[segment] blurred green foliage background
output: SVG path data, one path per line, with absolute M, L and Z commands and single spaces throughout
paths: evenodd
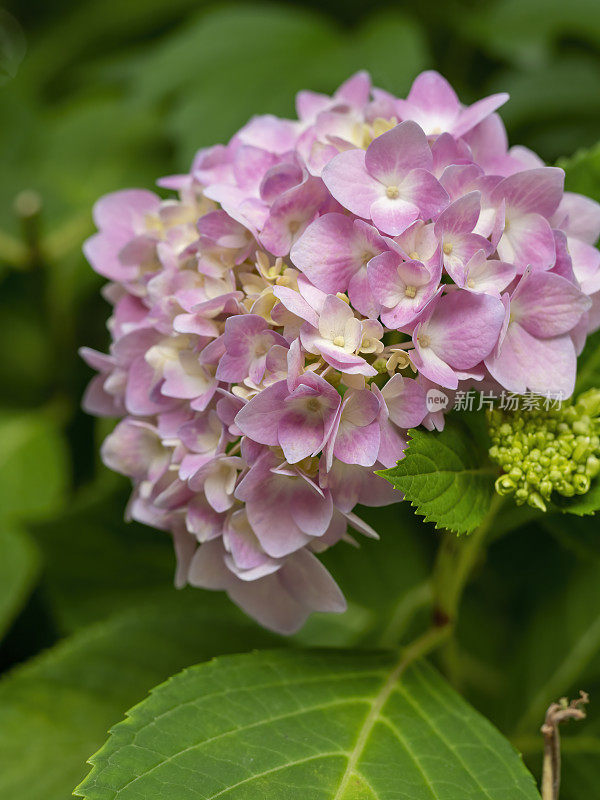
M 423 68 L 437 68 L 451 81 L 465 103 L 494 91 L 509 91 L 512 99 L 502 110 L 512 143 L 529 145 L 551 164 L 566 156 L 568 186 L 600 198 L 600 10 L 598 0 L 453 0 L 431 3 L 308 0 L 292 4 L 220 3 L 204 0 L 12 0 L 0 12 L 0 632 L 0 669 L 11 670 L 0 683 L 0 796 L 15 800 L 64 799 L 85 772 L 84 760 L 103 742 L 105 730 L 152 686 L 184 666 L 219 653 L 270 644 L 276 639 L 257 630 L 221 598 L 197 591 L 175 593 L 171 587 L 173 559 L 167 536 L 122 521 L 128 485 L 101 467 L 96 452 L 108 425 L 88 418 L 78 406 L 90 372 L 76 356 L 81 344 L 106 349 L 108 307 L 98 294 L 101 283 L 82 258 L 81 244 L 92 231 L 91 206 L 101 193 L 132 186 L 150 187 L 158 176 L 187 170 L 196 148 L 225 140 L 255 112 L 292 116 L 294 93 L 303 87 L 330 92 L 354 71 L 369 68 L 377 85 L 401 95 Z M 458 643 L 440 664 L 458 688 L 522 748 L 535 769 L 541 748 L 536 736 L 546 703 L 562 693 L 600 685 L 600 546 L 594 520 L 564 522 L 550 519 L 517 528 L 493 546 L 466 598 Z M 407 509 L 369 514 L 384 539 L 355 553 L 340 547 L 326 558 L 350 599 L 350 612 L 341 619 L 316 618 L 296 638 L 306 644 L 378 643 L 408 633 L 413 612 L 427 613 L 427 577 L 436 535 Z M 600 768 L 590 755 L 600 752 L 600 712 L 565 744 L 565 799 L 599 797 Z

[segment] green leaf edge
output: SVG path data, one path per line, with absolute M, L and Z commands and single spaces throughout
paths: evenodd
M 384 666 L 390 674 L 380 692 L 391 682 L 395 686 L 408 669 L 419 669 L 444 681 L 443 676 L 424 658 L 411 659 L 408 649 L 399 655 L 390 650 L 367 650 L 339 648 L 308 648 L 297 651 L 281 648 L 265 649 L 255 649 L 244 653 L 219 655 L 205 661 L 187 667 L 151 689 L 145 698 L 125 712 L 125 717 L 108 731 L 109 737 L 99 750 L 88 759 L 91 769 L 86 777 L 73 791 L 73 797 L 80 797 L 84 800 L 94 800 L 84 793 L 94 788 L 96 777 L 110 761 L 110 751 L 115 752 L 111 744 L 113 734 L 119 735 L 134 724 L 143 707 L 151 697 L 174 682 L 185 678 L 198 670 L 217 666 L 223 662 L 228 662 L 234 659 L 252 659 L 257 656 L 298 656 L 302 657 L 319 656 L 328 656 L 342 658 L 349 656 L 368 657 L 379 657 L 381 670 Z M 486 717 L 454 690 L 458 699 L 488 726 L 497 735 L 506 743 L 507 748 L 516 756 L 524 771 L 531 779 L 532 788 L 540 799 L 534 777 L 524 762 L 522 754 L 502 732 Z M 387 656 L 386 664 L 381 663 Z M 454 688 L 448 683 L 449 689 Z
M 436 530 L 443 530 L 452 532 L 458 535 L 463 534 L 471 534 L 477 527 L 477 525 L 463 526 L 452 526 L 441 524 L 431 516 L 428 516 L 428 512 L 420 509 L 419 502 L 410 498 L 407 494 L 405 490 L 400 488 L 395 481 L 395 477 L 405 478 L 409 478 L 409 475 L 403 476 L 394 476 L 390 474 L 410 456 L 417 455 L 411 452 L 411 443 L 415 441 L 419 441 L 427 438 L 429 431 L 426 432 L 418 428 L 412 428 L 408 430 L 409 439 L 409 443 L 405 451 L 405 455 L 403 459 L 397 463 L 396 467 L 392 467 L 384 470 L 376 470 L 375 474 L 389 481 L 395 488 L 404 493 L 405 499 L 409 501 L 411 507 L 415 509 L 415 513 L 423 517 L 425 523 L 433 523 Z M 490 463 L 489 469 L 483 468 L 482 471 L 489 471 L 491 475 L 498 475 L 498 470 Z M 493 484 L 490 493 L 490 500 L 493 495 Z M 439 443 L 443 446 L 444 442 Z

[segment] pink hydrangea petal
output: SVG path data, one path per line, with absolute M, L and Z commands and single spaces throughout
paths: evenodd
M 564 172 L 561 168 L 549 167 L 539 168 L 521 171 L 506 178 L 499 184 L 494 193 L 494 197 L 499 201 L 503 198 L 509 208 L 517 210 L 522 215 L 535 213 L 550 218 L 556 210 L 562 197 L 564 181 Z
M 354 74 L 343 83 L 341 85 L 335 93 L 334 98 L 337 100 L 343 101 L 355 107 L 360 108 L 368 101 L 372 87 L 371 78 L 368 72 L 361 70 Z
M 290 249 L 316 215 L 320 207 L 326 199 L 322 183 L 318 179 L 310 178 L 303 183 L 296 187 L 289 190 L 275 200 L 260 235 L 261 242 L 270 252 L 277 256 L 284 256 L 290 253 Z
M 301 183 L 303 178 L 303 173 L 301 167 L 296 163 L 292 161 L 275 165 L 265 172 L 261 179 L 259 190 L 261 199 L 267 203 L 271 203 L 277 199 L 280 195 Z
M 553 265 L 555 258 L 555 242 L 553 233 L 547 220 L 539 214 L 531 213 L 515 217 L 510 217 L 508 221 L 510 226 L 506 229 L 497 245 L 497 249 L 500 259 L 509 263 L 514 263 L 517 269 L 521 273 L 529 266 L 534 269 L 545 270 Z
M 385 187 L 368 173 L 365 164 L 365 152 L 357 149 L 340 153 L 331 160 L 325 167 L 322 174 L 323 181 L 335 199 L 351 212 L 366 219 L 370 218 L 371 207 L 376 200 L 385 195 Z
M 426 219 L 430 218 L 434 219 L 447 207 L 449 199 L 446 191 L 430 172 L 420 169 L 413 169 L 403 181 L 400 188 L 401 196 L 417 205 L 420 211 L 421 216 Z
M 418 426 L 427 414 L 426 395 L 424 388 L 415 380 L 396 374 L 386 383 L 381 392 L 391 420 L 400 427 L 406 429 Z
M 466 266 L 476 253 L 482 252 L 486 255 L 491 254 L 492 248 L 488 240 L 476 234 L 467 233 L 463 234 L 450 234 L 443 240 L 445 248 L 449 249 L 448 254 L 443 249 L 443 262 L 446 270 L 456 283 L 460 285 L 464 277 Z
M 578 323 L 583 313 L 588 310 L 591 304 L 589 298 L 569 281 L 559 275 L 549 273 L 528 271 L 522 277 L 511 298 L 511 317 L 523 327 L 531 335 L 540 338 L 548 338 L 566 333 Z
M 386 469 L 395 466 L 399 460 L 403 458 L 408 442 L 408 437 L 406 433 L 401 430 L 388 420 L 380 421 L 380 448 L 378 454 L 377 459 Z M 375 506 L 380 505 L 386 505 L 400 500 L 397 497 L 395 501 L 391 496 L 389 492 L 384 493 L 382 488 L 378 485 L 373 487 L 373 493 L 370 499 L 361 499 L 362 504 Z
M 370 207 L 370 216 L 377 227 L 383 232 L 393 236 L 403 233 L 419 216 L 419 208 L 416 204 L 401 197 L 393 198 L 384 196 L 377 199 Z
M 240 409 L 235 418 L 235 424 L 243 434 L 249 436 L 256 441 L 265 445 L 274 446 L 278 444 L 278 427 L 280 418 L 284 408 L 283 403 L 289 392 L 287 382 L 283 380 L 265 389 L 254 397 Z
M 435 224 L 435 234 L 439 239 L 449 234 L 458 234 L 471 233 L 474 229 L 476 225 L 480 214 L 481 206 L 481 196 L 479 191 L 472 191 L 456 200 L 443 211 L 438 218 Z
M 405 121 L 374 139 L 367 149 L 365 156 L 365 168 L 371 176 L 387 186 L 400 184 L 411 170 L 418 168 L 426 170 L 431 170 L 433 163 L 433 158 L 425 135 L 419 125 L 411 121 Z
M 301 336 L 303 344 L 309 349 L 312 342 L 313 350 L 320 353 L 325 361 L 333 367 L 345 373 L 363 375 L 367 377 L 377 375 L 376 370 L 361 357 L 352 353 L 348 353 L 333 345 L 328 341 L 309 331 L 303 330 Z
M 285 400 L 286 409 L 281 416 L 278 428 L 278 439 L 288 463 L 295 463 L 321 450 L 333 423 L 334 418 L 341 401 L 339 394 L 322 377 L 308 374 L 305 379 L 306 383 L 301 383 L 290 397 Z
M 458 385 L 458 379 L 453 369 L 444 361 L 439 357 L 431 347 L 420 347 L 417 340 L 415 343 L 415 349 L 411 354 L 411 358 L 419 373 L 423 375 L 433 382 L 447 388 L 456 389 Z
M 225 520 L 225 516 L 217 512 L 205 501 L 197 495 L 189 504 L 187 508 L 186 519 L 186 526 L 188 531 L 194 535 L 198 542 L 205 542 L 219 537 L 222 533 Z
M 315 118 L 319 112 L 328 107 L 330 103 L 330 98 L 326 95 L 308 90 L 301 90 L 296 95 L 295 106 L 298 117 L 302 120 L 310 120 Z
M 471 258 L 465 268 L 462 281 L 458 282 L 461 287 L 469 291 L 499 295 L 511 282 L 515 278 L 516 272 L 515 268 L 510 264 L 493 259 L 487 260 L 485 250 L 478 250 Z
M 458 98 L 448 81 L 436 71 L 430 70 L 422 73 L 414 80 L 408 95 L 408 100 L 426 110 L 442 110 L 448 112 L 458 111 L 460 106 Z
M 355 319 L 352 311 L 348 305 L 341 299 L 334 295 L 328 295 L 325 302 L 319 318 L 319 332 L 321 336 L 332 340 L 339 335 L 344 335 L 347 322 L 352 319 Z
M 482 99 L 473 104 L 461 112 L 457 121 L 452 128 L 452 132 L 455 136 L 460 137 L 467 133 L 501 106 L 508 101 L 509 97 L 508 93 L 498 93 Z
M 290 120 L 282 119 L 269 114 L 253 117 L 237 134 L 238 138 L 245 144 L 266 150 L 271 153 L 280 154 L 288 152 L 294 148 L 297 132 L 298 124 Z
M 526 331 L 519 323 L 513 322 L 509 327 L 498 355 L 488 357 L 485 362 L 491 376 L 510 392 L 523 393 L 529 390 L 533 392 L 545 394 L 560 393 L 564 399 L 572 394 L 575 382 L 576 368 L 576 358 L 575 349 L 571 338 L 567 335 L 560 336 L 545 340 L 536 338 Z
M 596 243 L 600 234 L 600 204 L 590 198 L 571 192 L 565 192 L 552 220 L 553 226 L 562 228 L 567 235 L 592 245 Z
M 347 290 L 348 296 L 353 307 L 362 314 L 369 318 L 375 318 L 379 315 L 381 307 L 380 303 L 375 298 L 371 289 L 367 268 L 363 267 L 356 272 L 350 279 Z
M 326 531 L 330 524 L 333 512 L 333 502 L 330 494 L 319 495 L 306 481 L 303 486 L 298 486 L 290 498 L 289 509 L 293 520 L 300 530 L 313 537 L 320 536 Z
M 500 299 L 487 295 L 477 295 L 460 290 L 447 294 L 439 300 L 429 321 L 422 326 L 422 331 L 431 339 L 431 346 L 439 357 L 451 366 L 460 370 L 468 370 L 487 357 L 497 343 L 505 316 L 504 308 Z
M 471 164 L 472 160 L 472 155 L 469 147 L 463 140 L 454 138 L 451 134 L 445 132 L 438 136 L 431 145 L 431 149 L 433 158 L 433 165 L 432 172 L 438 179 L 448 165 L 454 165 Z
M 294 598 L 310 609 L 325 612 L 341 613 L 346 610 L 346 602 L 340 589 L 329 573 L 314 555 L 304 550 L 298 553 L 286 563 L 280 574 L 280 580 Z
M 273 290 L 274 295 L 278 298 L 287 309 L 300 318 L 307 321 L 314 327 L 318 327 L 318 316 L 314 309 L 309 305 L 299 292 L 284 286 L 275 286 Z
M 143 222 L 144 215 L 158 211 L 160 198 L 152 192 L 142 189 L 133 189 L 115 192 L 104 196 L 94 205 L 93 214 L 94 222 L 98 228 L 110 230 L 112 236 L 118 237 L 127 236 L 132 238 L 134 233 L 139 232 L 138 226 Z
M 125 410 L 123 403 L 121 399 L 112 395 L 105 390 L 104 386 L 106 378 L 101 375 L 93 377 L 85 391 L 82 401 L 82 406 L 85 411 L 90 414 L 109 417 L 120 416 Z
M 600 290 L 600 252 L 593 246 L 577 239 L 570 239 L 568 247 L 572 258 L 572 266 L 576 280 L 580 283 L 582 290 L 587 294 L 592 294 Z
M 354 227 L 351 218 L 343 214 L 329 213 L 312 222 L 292 248 L 290 255 L 292 263 L 305 274 L 314 285 L 326 292 L 334 294 L 346 290 L 350 279 L 357 268 L 356 259 L 353 249 Z

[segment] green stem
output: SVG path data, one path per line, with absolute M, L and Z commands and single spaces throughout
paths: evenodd
M 430 628 L 414 640 L 402 650 L 403 654 L 403 663 L 407 665 L 418 659 L 423 657 L 443 643 L 451 635 L 451 630 L 450 626 L 438 627 L 435 626 Z
M 400 597 L 391 615 L 389 622 L 383 631 L 379 640 L 379 646 L 386 648 L 392 648 L 398 644 L 415 614 L 421 609 L 429 605 L 432 599 L 432 592 L 431 583 L 429 580 L 415 586 Z
M 481 552 L 490 532 L 493 523 L 505 499 L 494 493 L 488 512 L 476 531 L 465 537 L 459 537 L 449 532 L 443 533 L 433 572 L 434 622 L 437 626 L 454 625 L 463 593 L 478 557 Z
M 411 661 L 421 657 L 435 649 L 448 640 L 453 631 L 456 617 L 463 592 L 478 556 L 486 540 L 492 525 L 503 502 L 503 498 L 495 494 L 491 502 L 487 515 L 477 529 L 467 537 L 459 538 L 453 533 L 445 533 L 439 548 L 431 583 L 416 587 L 398 603 L 394 614 L 380 641 L 382 646 L 398 645 L 399 631 L 404 631 L 414 612 L 433 601 L 433 622 L 430 628 L 403 649 L 406 660 Z

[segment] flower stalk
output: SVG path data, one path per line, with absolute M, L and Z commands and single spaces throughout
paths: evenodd
M 560 788 L 561 768 L 561 753 L 559 727 L 561 723 L 569 719 L 578 720 L 585 719 L 586 715 L 582 707 L 589 702 L 588 694 L 580 690 L 580 697 L 570 702 L 564 697 L 549 706 L 546 714 L 545 721 L 541 728 L 541 732 L 544 737 L 544 752 L 542 782 L 541 791 L 543 800 L 558 800 Z

